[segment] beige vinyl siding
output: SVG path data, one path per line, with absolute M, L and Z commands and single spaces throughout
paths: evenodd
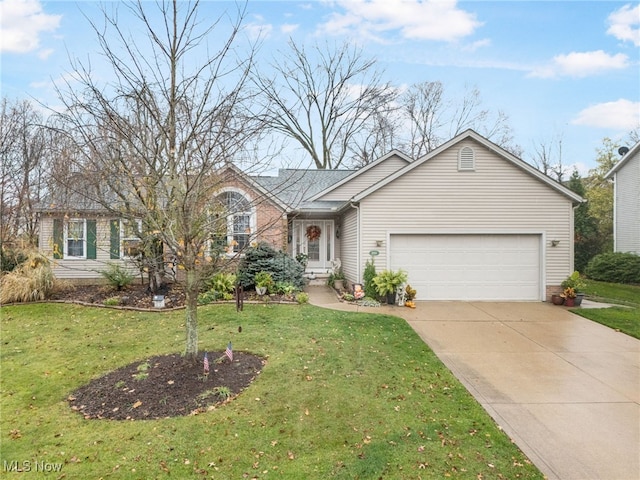
M 615 175 L 615 250 L 619 252 L 632 252 L 640 255 L 640 153 L 638 153 L 632 158 L 628 159 L 625 163 Z
M 399 170 L 407 165 L 406 161 L 395 155 L 393 155 L 374 167 L 353 176 L 351 180 L 322 196 L 319 200 L 326 201 L 345 201 L 350 199 L 355 195 L 374 184 Z
M 53 259 L 53 218 L 48 216 L 42 216 L 40 223 L 40 249 L 48 258 L 52 259 L 53 265 L 53 272 L 57 279 L 76 279 L 80 280 L 103 279 L 98 271 L 104 270 L 108 267 L 110 263 L 117 263 L 123 266 L 128 266 L 134 275 L 139 275 L 136 267 L 123 260 L 114 260 L 110 258 L 110 219 L 106 218 L 98 218 L 96 225 L 97 234 L 96 239 L 97 246 L 96 251 L 96 259 Z
M 384 242 L 376 262 L 378 269 L 386 267 L 388 262 L 389 235 L 393 233 L 526 233 L 542 235 L 544 240 L 543 251 L 544 258 L 543 271 L 547 284 L 558 285 L 572 271 L 573 245 L 573 208 L 570 200 L 516 166 L 469 139 L 453 146 L 363 199 L 361 203 L 361 260 L 364 261 L 368 251 L 374 248 L 380 239 Z M 458 171 L 458 150 L 466 146 L 473 147 L 476 155 L 476 171 Z M 559 245 L 553 248 L 549 246 L 551 240 L 559 240 Z
M 357 210 L 352 208 L 345 213 L 341 220 L 341 238 L 339 239 L 340 247 L 340 256 L 343 272 L 347 280 L 352 283 L 357 283 L 362 281 L 358 271 L 357 228 L 358 230 L 357 214 Z

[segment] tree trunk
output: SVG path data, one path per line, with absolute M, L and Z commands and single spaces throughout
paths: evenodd
M 185 359 L 195 361 L 198 351 L 198 332 L 197 309 L 198 288 L 197 273 L 195 270 L 186 270 L 185 292 L 186 310 L 186 346 Z

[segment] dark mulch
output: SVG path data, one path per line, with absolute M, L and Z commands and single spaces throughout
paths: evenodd
M 184 292 L 180 286 L 176 284 L 170 284 L 164 285 L 160 291 L 153 293 L 150 291 L 147 285 L 133 284 L 119 290 L 107 285 L 93 285 L 71 286 L 57 291 L 52 295 L 51 300 L 78 302 L 99 305 L 104 305 L 109 304 L 113 306 L 127 307 L 143 309 L 150 309 L 154 308 L 154 304 L 153 299 L 154 295 L 161 294 L 165 296 L 165 308 L 175 308 L 184 306 L 185 302 L 185 297 Z
M 210 374 L 205 377 L 203 373 L 203 352 L 201 352 L 197 364 L 190 363 L 178 354 L 155 357 L 125 366 L 91 382 L 69 396 L 70 406 L 88 418 L 99 418 L 123 420 L 152 419 L 186 415 L 202 412 L 227 400 L 227 392 L 233 397 L 245 389 L 262 369 L 264 359 L 248 353 L 234 351 L 233 364 L 225 356 L 223 361 L 216 364 L 216 360 L 223 358 L 224 352 L 209 352 Z M 153 295 L 160 294 L 165 295 L 165 309 L 183 307 L 185 303 L 185 295 L 179 284 L 164 285 L 161 292 L 151 293 L 146 285 L 134 284 L 120 290 L 104 285 L 75 286 L 56 292 L 52 300 L 67 301 L 95 305 L 142 309 L 154 309 Z M 246 292 L 244 298 L 248 300 L 258 299 L 254 292 Z M 146 371 L 142 371 L 144 363 L 149 365 Z
M 203 360 L 205 353 L 200 353 L 198 363 L 187 362 L 184 357 L 177 354 L 153 357 L 121 368 L 93 381 L 74 392 L 68 399 L 72 409 L 76 410 L 88 419 L 143 420 L 187 415 L 201 413 L 231 399 L 245 389 L 261 371 L 265 361 L 259 357 L 245 352 L 233 352 L 233 363 L 225 356 L 224 352 L 208 352 L 210 367 L 210 375 L 204 376 Z

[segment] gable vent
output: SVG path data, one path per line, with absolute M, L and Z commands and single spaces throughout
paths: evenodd
M 460 170 L 471 171 L 475 170 L 475 154 L 474 150 L 470 147 L 463 147 L 459 152 L 459 162 L 458 169 Z

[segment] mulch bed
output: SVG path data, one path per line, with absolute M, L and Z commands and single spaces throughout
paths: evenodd
M 161 291 L 154 293 L 150 291 L 147 285 L 134 284 L 126 287 L 121 290 L 117 290 L 113 287 L 105 285 L 84 285 L 74 286 L 56 291 L 50 299 L 52 300 L 82 303 L 103 306 L 109 303 L 112 306 L 142 309 L 154 309 L 153 297 L 157 294 L 165 295 L 165 309 L 184 307 L 185 303 L 185 297 L 184 292 L 179 285 L 169 284 L 162 287 Z
M 157 356 L 125 366 L 93 381 L 77 390 L 67 398 L 71 407 L 89 419 L 136 420 L 153 419 L 198 414 L 209 410 L 220 404 L 231 400 L 246 388 L 260 372 L 265 362 L 263 358 L 244 352 L 234 352 L 232 363 L 223 352 L 208 352 L 211 373 L 204 375 L 203 362 L 188 362 L 179 354 Z M 204 358 L 204 353 L 199 353 L 199 360 Z
M 204 376 L 203 360 L 204 352 L 199 352 L 198 362 L 189 362 L 179 354 L 152 357 L 123 367 L 95 380 L 73 392 L 68 398 L 70 406 L 88 419 L 136 420 L 164 418 L 202 413 L 232 399 L 249 386 L 262 369 L 265 359 L 248 353 L 233 351 L 233 363 L 221 352 L 208 352 L 210 375 Z M 56 292 L 51 300 L 102 306 L 108 305 L 118 308 L 129 308 L 145 310 L 159 310 L 154 308 L 153 295 L 146 285 L 129 285 L 120 292 L 112 287 L 103 285 L 77 286 Z M 163 287 L 161 292 L 154 293 L 165 295 L 165 309 L 180 308 L 185 306 L 185 295 L 179 285 L 170 284 Z M 243 297 L 248 300 L 254 299 L 256 293 L 248 292 Z

